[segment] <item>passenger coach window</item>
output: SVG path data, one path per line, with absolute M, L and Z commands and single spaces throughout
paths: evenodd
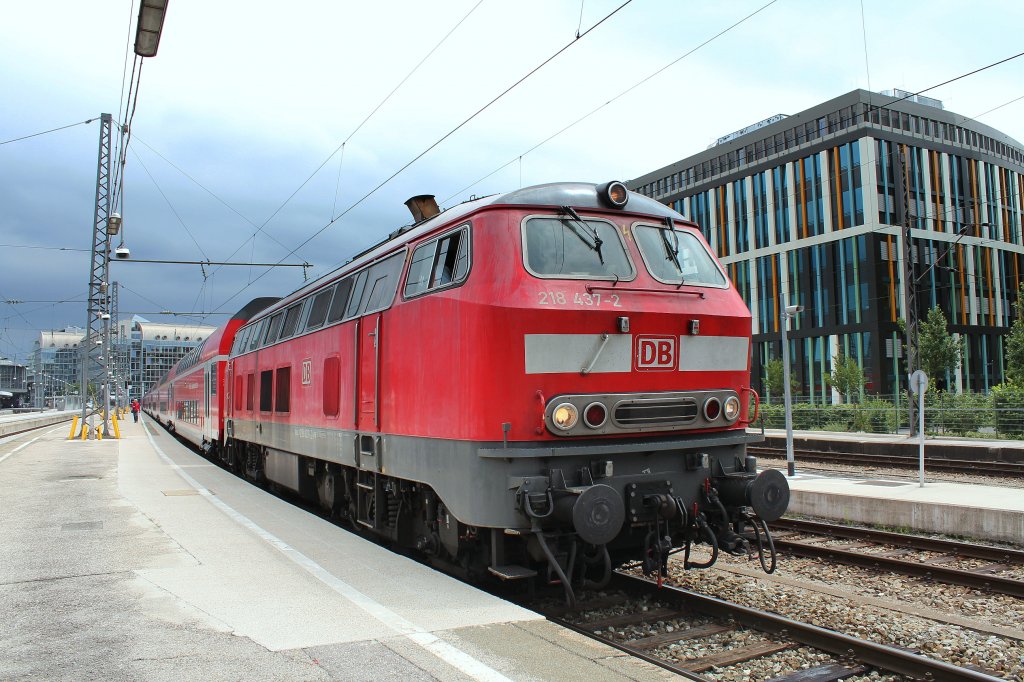
M 323 415 L 331 417 L 337 417 L 340 411 L 340 390 L 339 386 L 340 370 L 340 359 L 336 356 L 332 356 L 324 359 L 323 382 Z
M 331 295 L 333 292 L 333 286 L 318 293 L 313 299 L 312 306 L 306 326 L 306 330 L 316 329 L 323 326 L 331 300 Z
M 302 302 L 293 305 L 288 308 L 285 313 L 284 320 L 281 333 L 279 338 L 282 339 L 290 338 L 295 333 L 301 312 Z
M 267 333 L 262 345 L 269 345 L 275 343 L 278 339 L 283 319 L 283 312 L 278 312 L 271 317 Z
M 464 280 L 469 268 L 469 231 L 464 227 L 455 232 L 417 247 L 413 254 L 404 294 L 409 297 Z
M 344 316 L 349 297 L 353 284 L 353 277 L 347 277 L 340 282 L 337 286 L 335 295 L 329 310 L 327 321 L 330 324 L 340 321 Z
M 276 372 L 275 401 L 275 411 L 279 413 L 288 413 L 290 410 L 290 366 L 278 368 Z
M 633 230 L 633 235 L 649 271 L 655 279 L 665 283 L 699 285 L 722 287 L 727 285 L 726 279 L 712 257 L 704 247 L 696 235 L 686 230 L 670 230 L 665 227 L 658 227 L 646 225 L 636 225 Z
M 273 408 L 272 402 L 273 396 L 273 370 L 266 370 L 261 372 L 260 381 L 260 412 L 270 412 Z
M 254 373 L 248 373 L 246 379 L 246 410 L 251 412 L 254 408 L 255 378 Z
M 611 223 L 595 220 L 578 221 L 568 218 L 530 218 L 524 226 L 526 266 L 531 273 L 540 277 L 559 278 L 611 279 L 632 279 L 636 273 L 626 253 L 624 244 L 617 228 Z
M 397 291 L 398 282 L 404 263 L 405 252 L 403 251 L 389 257 L 358 273 L 354 282 L 350 301 L 346 311 L 346 319 L 384 309 L 390 306 Z
M 249 345 L 249 350 L 255 350 L 259 345 L 259 341 L 267 319 L 263 319 L 255 326 L 255 330 L 250 338 Z

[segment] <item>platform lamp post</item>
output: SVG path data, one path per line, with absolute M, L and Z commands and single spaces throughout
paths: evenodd
M 803 306 L 797 305 L 787 305 L 782 312 L 782 343 L 784 408 L 786 432 L 786 452 L 788 476 L 792 478 L 795 474 L 795 463 L 794 459 L 790 373 L 790 367 L 788 343 L 788 333 L 789 319 L 803 311 Z

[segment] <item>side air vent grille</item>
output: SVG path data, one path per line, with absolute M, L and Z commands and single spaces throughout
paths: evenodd
M 623 427 L 668 426 L 682 425 L 694 422 L 698 417 L 699 411 L 697 401 L 692 398 L 679 398 L 675 399 L 642 399 L 619 402 L 615 407 L 613 418 L 618 425 Z

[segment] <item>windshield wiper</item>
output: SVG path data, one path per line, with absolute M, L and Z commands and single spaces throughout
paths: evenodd
M 561 210 L 565 213 L 570 216 L 572 220 L 585 229 L 593 240 L 593 244 L 568 220 L 563 221 L 566 226 L 589 248 L 597 253 L 601 265 L 604 265 L 602 250 L 603 241 L 599 236 L 595 228 L 584 222 L 575 210 L 569 206 L 562 206 Z
M 681 282 L 683 278 L 682 268 L 678 258 L 679 248 L 679 238 L 674 228 L 674 223 L 671 217 L 667 217 L 666 220 L 667 229 L 660 229 L 663 245 L 666 252 L 666 260 L 670 260 L 675 266 L 680 275 Z M 671 233 L 673 237 L 673 243 L 669 242 L 668 233 Z

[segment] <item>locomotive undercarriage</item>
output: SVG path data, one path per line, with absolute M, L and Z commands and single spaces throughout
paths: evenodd
M 357 532 L 371 534 L 422 554 L 474 580 L 489 575 L 508 581 L 538 579 L 563 585 L 568 602 L 574 602 L 576 589 L 605 585 L 613 569 L 631 563 L 659 580 L 667 575 L 669 555 L 683 551 L 685 568 L 709 568 L 721 552 L 757 557 L 766 572 L 775 571 L 774 549 L 766 524 L 784 513 L 790 492 L 784 476 L 773 469 L 757 474 L 755 458 L 745 456 L 743 445 L 666 453 L 624 454 L 602 458 L 552 457 L 518 463 L 517 471 L 532 469 L 535 475 L 509 477 L 507 501 L 520 521 L 501 528 L 462 524 L 432 486 L 370 470 L 284 452 L 242 441 L 232 441 L 219 453 L 225 464 L 258 484 L 269 483 L 293 491 Z M 691 548 L 702 543 L 710 549 L 709 559 L 690 561 Z

